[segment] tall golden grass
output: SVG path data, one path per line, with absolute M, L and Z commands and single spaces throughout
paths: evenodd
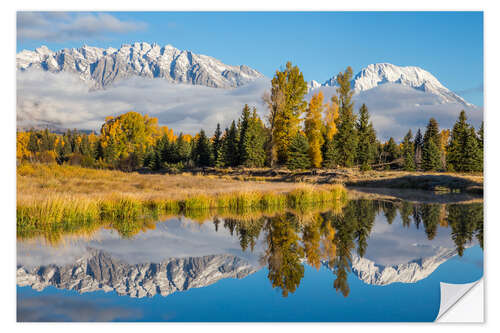
M 18 235 L 57 230 L 66 231 L 84 228 L 92 229 L 99 225 L 110 225 L 124 235 L 130 235 L 147 223 L 166 215 L 182 215 L 197 219 L 201 219 L 216 214 L 236 214 L 243 215 L 253 212 L 267 212 L 286 209 L 305 210 L 309 207 L 331 203 L 332 209 L 339 202 L 346 201 L 346 191 L 342 185 L 317 185 L 294 183 L 282 183 L 246 182 L 208 177 L 187 175 L 168 175 L 128 173 L 117 171 L 87 169 L 73 166 L 30 164 L 21 164 L 17 171 L 17 221 Z

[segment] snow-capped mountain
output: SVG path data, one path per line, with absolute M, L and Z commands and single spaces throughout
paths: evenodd
M 320 87 L 322 86 L 318 81 L 312 80 L 308 82 L 308 89 L 309 91 Z
M 437 249 L 437 253 L 431 257 L 423 258 L 396 265 L 388 266 L 379 265 L 372 261 L 366 258 L 362 258 L 355 254 L 352 257 L 352 270 L 358 277 L 361 280 L 368 284 L 375 285 L 386 285 L 397 282 L 404 283 L 414 283 L 426 278 L 431 274 L 442 264 L 457 254 L 456 250 L 441 247 Z
M 430 275 L 442 264 L 456 255 L 457 255 L 457 250 L 439 247 L 435 255 L 410 261 L 411 262 L 387 266 L 381 265 L 367 258 L 361 257 L 354 253 L 352 254 L 351 263 L 352 272 L 362 281 L 367 284 L 383 286 L 395 283 L 415 283 L 424 279 Z M 328 266 L 328 262 L 323 262 L 324 266 L 331 270 Z
M 351 86 L 354 90 L 355 94 L 378 87 L 386 83 L 391 83 L 413 88 L 420 91 L 436 95 L 441 103 L 458 103 L 467 106 L 473 106 L 459 96 L 448 89 L 444 86 L 429 72 L 421 68 L 413 66 L 398 66 L 388 63 L 378 63 L 369 65 L 356 74 L 351 82 Z M 336 75 L 319 86 L 328 87 L 333 87 L 337 86 L 336 79 Z M 319 88 L 315 81 L 311 81 L 309 85 L 310 89 L 315 89 Z
M 154 296 L 158 294 L 166 296 L 175 292 L 204 287 L 226 278 L 243 278 L 253 273 L 257 270 L 241 258 L 231 255 L 207 255 L 202 257 L 170 258 L 157 263 L 130 264 L 116 258 L 101 250 L 91 249 L 73 264 L 59 265 L 52 264 L 45 266 L 30 267 L 20 266 L 17 270 L 17 286 L 29 286 L 36 290 L 40 291 L 51 285 L 60 289 L 75 290 L 81 293 L 97 291 L 114 291 L 118 294 L 138 298 Z
M 63 49 L 56 52 L 52 51 L 45 46 L 35 49 L 35 51 L 24 50 L 16 55 L 17 69 L 22 71 L 37 69 L 52 72 L 65 72 L 78 73 L 82 79 L 88 82 L 96 88 L 106 87 L 121 79 L 136 76 L 150 78 L 161 78 L 174 83 L 183 83 L 218 88 L 232 88 L 242 86 L 256 79 L 263 77 L 261 73 L 245 65 L 237 66 L 227 65 L 212 57 L 178 49 L 170 45 L 162 47 L 155 43 L 151 45 L 145 42 L 130 44 L 124 44 L 118 50 L 113 48 L 104 49 L 96 47 L 84 46 L 80 48 Z

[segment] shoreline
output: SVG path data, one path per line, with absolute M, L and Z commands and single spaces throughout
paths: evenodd
M 483 173 L 469 173 L 433 172 L 414 171 L 412 172 L 396 170 L 373 170 L 362 172 L 355 168 L 345 169 L 318 169 L 307 171 L 292 171 L 285 169 L 262 168 L 258 169 L 240 168 L 230 169 L 205 168 L 186 171 L 183 173 L 198 174 L 247 181 L 255 181 L 293 183 L 328 184 L 341 184 L 348 187 L 385 188 L 418 190 L 449 193 L 465 193 L 477 195 L 483 195 Z M 176 174 L 165 171 L 161 174 L 171 175 Z

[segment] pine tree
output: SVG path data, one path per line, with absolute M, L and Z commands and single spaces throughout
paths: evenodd
M 457 121 L 452 129 L 450 141 L 447 147 L 447 165 L 449 170 L 464 172 L 478 171 L 482 170 L 483 161 L 482 150 L 481 133 L 478 139 L 473 127 L 468 124 L 465 112 L 462 110 Z
M 220 126 L 220 124 L 218 123 L 212 139 L 212 147 L 213 149 L 212 154 L 214 161 L 214 166 L 218 167 L 222 167 L 223 165 L 223 143 L 222 132 Z
M 329 140 L 327 136 L 325 134 L 324 141 L 325 141 L 322 147 L 323 162 L 322 166 L 326 168 L 332 168 L 336 167 L 337 163 L 336 164 L 337 158 L 335 149 L 335 143 L 333 139 Z
M 411 129 L 410 129 L 404 138 L 402 145 L 402 153 L 404 160 L 404 170 L 409 171 L 414 171 L 415 169 L 415 155 L 414 144 L 412 141 L 412 134 Z
M 289 159 L 288 157 L 287 167 L 292 170 L 295 169 L 305 169 L 309 168 L 311 164 L 308 152 L 309 151 L 309 147 L 307 139 L 302 133 L 298 132 L 292 141 L 289 150 Z
M 171 162 L 172 157 L 171 154 L 170 143 L 167 136 L 163 135 L 156 143 L 155 147 L 149 151 L 146 155 L 144 163 L 146 166 L 153 170 L 157 170 L 163 167 L 163 162 Z
M 449 170 L 456 171 L 464 171 L 465 162 L 464 160 L 465 156 L 465 152 L 466 142 L 468 138 L 468 132 L 469 126 L 465 112 L 462 110 L 457 121 L 454 125 L 452 130 L 451 135 L 450 141 L 447 147 L 447 165 Z
M 400 153 L 399 148 L 396 143 L 393 137 L 390 137 L 390 138 L 384 146 L 383 150 L 386 164 L 394 161 L 400 157 Z
M 307 102 L 304 101 L 304 97 L 307 93 L 307 85 L 302 73 L 297 66 L 292 66 L 291 62 L 287 62 L 285 70 L 277 71 L 271 82 L 271 95 L 264 98 L 268 106 L 270 113 L 268 118 L 271 132 L 271 164 L 274 165 L 275 163 L 286 164 L 288 157 L 288 148 L 296 134 L 299 130 L 300 118 L 307 106 Z
M 317 168 L 321 167 L 322 159 L 321 148 L 324 142 L 324 139 L 322 133 L 322 114 L 324 106 L 323 103 L 323 95 L 321 91 L 317 94 L 313 95 L 310 101 L 309 106 L 306 112 L 305 125 L 305 132 L 308 140 L 309 148 L 309 155 L 311 162 L 312 167 Z
M 334 137 L 336 147 L 335 147 L 338 164 L 345 167 L 349 167 L 354 165 L 357 145 L 357 138 L 355 126 L 356 120 L 356 115 L 353 114 L 353 107 L 351 86 L 352 70 L 349 66 L 344 73 L 339 73 L 337 76 L 337 82 L 340 87 L 336 89 L 339 96 L 340 107 L 339 112 L 339 117 L 337 120 L 337 132 Z
M 435 118 L 430 118 L 428 125 L 427 125 L 423 140 L 424 140 L 424 144 L 430 140 L 433 140 L 437 147 L 438 146 L 440 145 L 439 126 Z
M 415 136 L 414 145 L 415 165 L 417 169 L 421 169 L 422 156 L 423 146 L 423 137 L 420 128 L 419 128 Z
M 265 163 L 266 159 L 265 144 L 267 140 L 265 128 L 254 107 L 252 114 L 248 120 L 248 125 L 246 131 L 241 147 L 242 164 L 248 167 L 263 167 Z
M 232 122 L 229 129 L 226 129 L 226 132 L 224 136 L 223 150 L 224 156 L 224 165 L 226 166 L 233 167 L 238 166 L 240 160 L 239 153 L 239 134 L 234 120 Z
M 478 142 L 480 154 L 480 164 L 479 162 L 480 167 L 480 171 L 482 171 L 484 166 L 484 122 L 482 122 L 480 128 L 478 132 Z
M 467 131 L 467 136 L 464 149 L 464 155 L 462 169 L 466 172 L 474 172 L 481 171 L 482 167 L 482 157 L 476 133 L 474 127 L 471 126 Z
M 197 165 L 203 167 L 210 166 L 212 161 L 210 142 L 206 135 L 204 130 L 202 129 L 199 134 L 199 136 L 195 142 L 194 155 L 194 160 Z
M 479 147 L 482 153 L 484 152 L 484 122 L 482 122 L 480 128 L 478 132 L 478 139 Z
M 431 118 L 427 126 L 426 131 L 423 138 L 422 165 L 423 170 L 428 171 L 436 171 L 442 169 L 441 157 L 441 153 L 439 148 L 441 143 L 439 131 L 439 126 L 437 122 L 434 118 Z
M 425 142 L 423 151 L 422 166 L 423 170 L 428 171 L 435 171 L 440 169 L 441 165 L 440 152 L 438 147 L 433 140 L 428 140 L 430 141 Z
M 358 140 L 356 154 L 356 161 L 360 166 L 361 170 L 369 170 L 374 161 L 375 155 L 376 134 L 372 124 L 369 120 L 369 116 L 368 109 L 364 103 L 359 111 L 359 115 L 358 120 L 356 124 L 356 128 Z
M 247 131 L 249 126 L 250 116 L 250 107 L 246 104 L 245 104 L 242 110 L 241 116 L 238 123 L 238 127 L 237 125 L 239 135 L 238 142 L 238 152 L 239 160 L 238 164 L 243 165 L 245 160 L 247 159 L 247 156 L 245 156 L 245 150 L 243 146 L 246 139 Z
M 191 156 L 192 148 L 191 144 L 185 139 L 185 135 L 181 133 L 180 133 L 175 143 L 174 149 L 175 151 L 175 160 L 171 162 L 174 163 L 178 163 L 180 162 L 184 164 L 188 164 Z

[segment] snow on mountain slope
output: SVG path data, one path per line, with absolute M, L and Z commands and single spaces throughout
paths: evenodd
M 424 279 L 434 272 L 440 265 L 457 254 L 457 250 L 440 247 L 434 256 L 423 258 L 406 263 L 389 266 L 384 266 L 378 265 L 374 262 L 368 259 L 353 255 L 352 262 L 352 270 L 361 280 L 368 284 L 377 285 L 386 285 L 397 282 L 408 283 L 414 283 Z
M 429 276 L 442 264 L 453 257 L 458 254 L 456 250 L 442 247 L 437 247 L 434 255 L 427 257 L 413 260 L 406 263 L 391 265 L 381 265 L 367 258 L 361 257 L 356 254 L 352 254 L 351 263 L 352 272 L 361 280 L 366 284 L 383 286 L 395 283 L 414 283 L 423 280 Z M 322 263 L 328 268 L 328 262 Z
M 308 90 L 311 90 L 321 87 L 321 85 L 318 81 L 312 80 L 308 82 Z
M 387 83 L 397 84 L 408 87 L 437 96 L 440 103 L 458 103 L 467 106 L 473 106 L 459 96 L 448 89 L 444 86 L 429 72 L 421 68 L 413 66 L 408 66 L 402 67 L 387 63 L 370 64 L 355 75 L 351 82 L 351 86 L 354 90 L 355 94 L 375 88 Z M 335 76 L 320 85 L 326 87 L 334 87 L 337 85 Z M 311 85 L 309 86 L 313 89 L 318 88 Z
M 82 79 L 88 82 L 96 88 L 101 88 L 109 86 L 122 79 L 135 76 L 150 78 L 161 78 L 173 83 L 181 83 L 206 86 L 216 88 L 232 88 L 242 86 L 256 79 L 263 77 L 261 73 L 245 65 L 237 66 L 227 65 L 212 57 L 197 54 L 168 45 L 162 47 L 155 43 L 151 45 L 145 42 L 130 44 L 124 44 L 117 50 L 112 48 L 104 49 L 85 45 L 79 48 L 64 49 L 54 52 L 43 46 L 32 51 L 24 50 L 16 55 L 16 61 L 17 69 L 21 71 L 36 69 L 57 73 L 62 72 L 78 73 Z
M 52 265 L 30 268 L 22 266 L 17 268 L 16 278 L 18 286 L 29 286 L 36 290 L 40 291 L 51 285 L 60 289 L 75 290 L 81 293 L 99 291 L 114 291 L 118 294 L 138 298 L 154 296 L 158 294 L 165 296 L 180 291 L 184 291 L 194 288 L 201 288 L 215 283 L 222 279 L 231 278 L 242 278 L 254 273 L 258 270 L 242 259 L 232 255 L 207 255 L 202 257 L 168 258 L 158 263 L 144 263 L 132 265 L 115 258 L 103 251 L 89 248 L 88 252 L 73 264 L 63 265 Z

